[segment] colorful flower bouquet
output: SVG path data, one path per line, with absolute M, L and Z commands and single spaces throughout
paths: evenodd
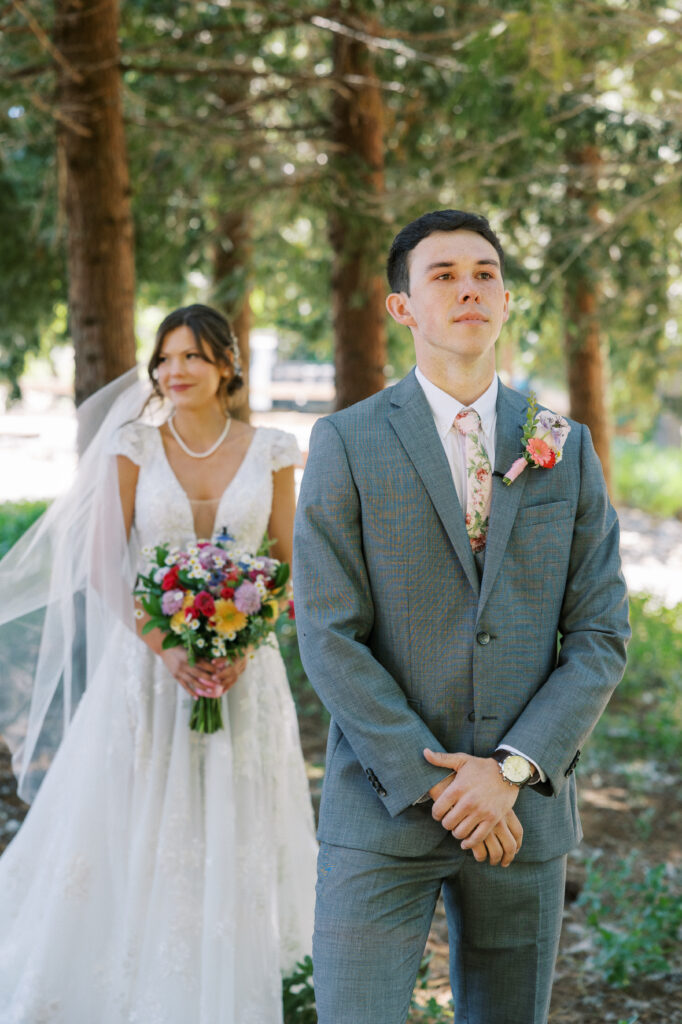
M 531 393 L 528 405 L 527 416 L 522 435 L 523 455 L 514 462 L 503 478 L 503 484 L 509 485 L 529 466 L 533 468 L 553 468 L 562 458 L 564 444 L 571 428 L 564 418 L 548 410 L 537 411 L 535 395 Z
M 195 664 L 197 658 L 237 660 L 249 650 L 258 647 L 274 629 L 287 593 L 289 566 L 263 554 L 253 555 L 236 550 L 229 533 L 222 533 L 215 541 L 198 543 L 184 550 L 164 544 L 142 550 L 148 561 L 145 571 L 138 575 L 134 592 L 143 607 L 136 610 L 136 615 L 141 619 L 146 611 L 149 618 L 142 628 L 143 634 L 159 628 L 164 634 L 163 649 L 181 645 L 186 649 L 190 664 Z M 192 730 L 211 734 L 223 727 L 220 698 L 199 697 L 194 703 L 189 725 Z

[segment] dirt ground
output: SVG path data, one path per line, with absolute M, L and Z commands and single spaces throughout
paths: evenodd
M 600 848 L 602 865 L 614 866 L 629 853 L 635 850 L 642 863 L 651 865 L 665 862 L 682 868 L 682 795 L 672 782 L 650 794 L 629 794 L 616 779 L 589 777 L 581 779 L 581 809 L 585 838 L 581 850 L 569 858 L 564 924 L 550 1015 L 550 1024 L 621 1024 L 682 1024 L 682 947 L 678 952 L 673 973 L 637 982 L 625 989 L 613 989 L 585 966 L 590 940 L 585 921 L 585 909 L 575 904 L 585 876 L 584 857 Z M 418 993 L 418 1001 L 423 1004 L 432 996 L 445 1005 L 449 1000 L 447 931 L 443 909 L 440 903 L 426 949 L 432 955 L 427 986 Z M 28 809 L 17 797 L 6 748 L 0 745 L 0 852 L 16 832 Z M 313 798 L 317 805 L 322 780 L 323 740 L 317 722 L 302 720 L 301 731 Z

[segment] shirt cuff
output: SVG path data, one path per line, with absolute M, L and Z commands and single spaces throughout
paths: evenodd
M 547 777 L 541 767 L 537 764 L 522 751 L 507 744 L 501 744 L 495 749 L 505 750 L 512 754 L 516 754 L 525 758 L 537 771 L 537 777 L 531 780 L 528 784 L 533 785 L 539 782 L 547 782 Z

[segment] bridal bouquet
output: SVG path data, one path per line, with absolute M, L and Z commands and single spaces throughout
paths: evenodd
M 142 628 L 142 634 L 158 628 L 164 633 L 163 649 L 184 645 L 191 665 L 198 658 L 238 660 L 248 649 L 257 648 L 275 628 L 289 576 L 289 566 L 265 555 L 254 555 L 237 550 L 228 534 L 224 533 L 211 542 L 200 542 L 184 550 L 164 544 L 142 550 L 148 561 L 145 570 L 138 575 L 134 592 L 143 607 L 136 609 L 136 616 L 141 619 L 146 611 L 149 618 Z M 194 703 L 189 727 L 198 732 L 212 733 L 223 727 L 220 699 L 201 697 Z

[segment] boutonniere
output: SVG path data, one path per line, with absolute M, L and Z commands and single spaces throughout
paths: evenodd
M 509 485 L 529 466 L 533 468 L 551 468 L 561 460 L 565 442 L 571 427 L 564 418 L 548 410 L 537 411 L 537 403 L 534 393 L 530 394 L 526 420 L 522 436 L 524 451 L 522 456 L 514 462 L 503 478 L 503 483 Z

